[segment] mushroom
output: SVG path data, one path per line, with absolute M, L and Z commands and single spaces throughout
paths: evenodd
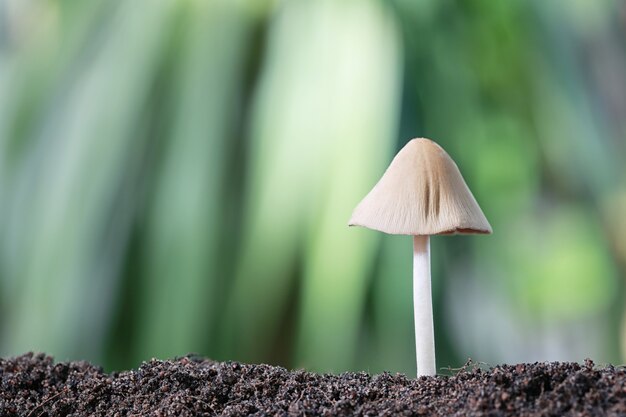
M 416 346 L 417 376 L 436 375 L 430 268 L 430 235 L 471 234 L 490 234 L 492 229 L 468 187 L 455 163 L 441 146 L 429 139 L 417 138 L 408 142 L 395 157 L 380 180 L 355 209 L 349 222 L 349 226 L 361 226 L 387 233 L 413 236 L 413 294 Z

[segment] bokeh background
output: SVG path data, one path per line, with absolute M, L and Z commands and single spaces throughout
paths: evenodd
M 350 370 L 415 372 L 411 290 L 411 238 L 346 227 L 352 210 L 378 179 L 394 154 L 412 137 L 427 136 L 439 142 L 456 161 L 494 229 L 494 235 L 432 238 L 433 286 L 438 367 L 459 367 L 469 358 L 487 363 L 594 358 L 598 363 L 622 363 L 626 357 L 626 320 L 624 298 L 626 267 L 626 3 L 621 1 L 361 0 L 272 1 L 236 0 L 124 1 L 0 0 L 0 355 L 42 350 L 61 359 L 88 359 L 113 370 L 135 367 L 143 360 L 196 353 L 216 359 L 261 362 L 332 372 Z

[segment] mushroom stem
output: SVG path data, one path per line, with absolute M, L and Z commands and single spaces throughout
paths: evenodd
M 428 235 L 415 235 L 413 238 L 414 249 L 413 254 L 413 293 L 416 347 L 417 376 L 429 376 L 436 375 L 434 333 L 431 284 L 430 257 L 430 243 Z

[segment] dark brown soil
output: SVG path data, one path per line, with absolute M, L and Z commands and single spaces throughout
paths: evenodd
M 363 373 L 346 373 L 339 375 L 322 375 L 265 365 L 245 365 L 237 363 L 222 363 L 191 357 L 186 357 L 170 361 L 153 360 L 132 371 L 108 374 L 86 362 L 54 363 L 52 358 L 42 355 L 27 354 L 16 358 L 0 359 L 0 416 L 201 416 L 224 415 L 242 416 L 253 415 L 368 415 L 523 416 L 626 416 L 626 369 L 610 366 L 598 370 L 590 360 L 581 365 L 574 363 L 541 363 L 497 366 L 486 371 L 470 364 L 451 376 L 425 377 L 415 380 L 399 375 L 384 374 L 373 376 Z

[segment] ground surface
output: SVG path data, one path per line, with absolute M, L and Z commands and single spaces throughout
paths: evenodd
M 0 360 L 0 416 L 162 416 L 263 415 L 429 415 L 488 416 L 510 415 L 529 416 L 585 416 L 589 415 L 626 416 L 626 369 L 609 366 L 598 370 L 589 360 L 583 365 L 572 363 L 547 363 L 498 366 L 488 370 L 467 366 L 452 376 L 441 376 L 411 380 L 402 375 L 353 373 L 338 375 L 321 375 L 299 371 L 291 372 L 279 367 L 216 362 L 187 357 L 171 361 L 154 360 L 144 364 L 137 370 L 108 374 L 85 362 L 55 363 L 49 356 L 28 354 L 20 357 Z

